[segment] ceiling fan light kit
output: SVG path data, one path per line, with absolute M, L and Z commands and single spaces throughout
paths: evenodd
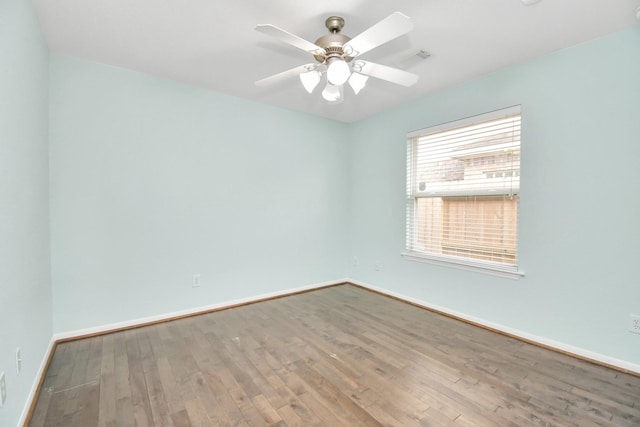
M 368 79 L 368 76 L 355 72 L 354 71 L 348 81 L 349 84 L 353 90 L 356 95 L 364 88 Z
M 330 33 L 322 36 L 312 43 L 284 30 L 269 24 L 256 25 L 256 30 L 273 37 L 311 54 L 319 64 L 306 64 L 257 81 L 256 85 L 262 86 L 284 80 L 297 74 L 305 90 L 311 94 L 325 75 L 327 83 L 322 93 L 324 99 L 332 103 L 341 102 L 343 98 L 343 84 L 348 83 L 356 95 L 365 87 L 369 76 L 404 86 L 411 86 L 418 80 L 418 76 L 409 72 L 359 59 L 350 65 L 353 59 L 375 48 L 407 33 L 413 28 L 409 18 L 400 12 L 395 12 L 352 39 L 340 33 L 344 25 L 344 19 L 337 16 L 330 16 L 324 23 Z
M 351 71 L 348 65 L 345 60 L 339 57 L 333 57 L 327 58 L 326 62 L 328 66 L 327 71 L 327 78 L 330 83 L 334 85 L 343 85 L 350 78 Z
M 334 85 L 329 82 L 327 82 L 327 84 L 325 88 L 322 93 L 323 98 L 328 101 L 331 102 L 335 102 L 341 99 L 340 91 L 338 86 Z
M 321 73 L 316 70 L 312 70 L 312 71 L 300 73 L 299 77 L 306 91 L 311 94 L 315 88 L 319 83 L 321 79 Z

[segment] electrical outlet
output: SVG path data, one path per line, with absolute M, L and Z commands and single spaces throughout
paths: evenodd
M 353 267 L 358 267 L 359 263 L 359 260 L 357 256 L 354 256 L 353 259 L 352 263 Z
M 0 407 L 3 407 L 6 400 L 6 390 L 5 373 L 3 372 L 1 373 L 0 374 Z
M 201 275 L 199 274 L 194 274 L 192 278 L 192 287 L 196 288 L 201 286 Z
M 16 366 L 16 373 L 18 374 L 20 373 L 22 368 L 22 364 L 21 351 L 19 347 L 16 350 L 15 356 Z
M 629 325 L 629 331 L 631 332 L 640 334 L 640 315 L 635 315 L 631 314 L 630 316 Z
M 382 269 L 382 263 L 380 262 L 375 262 L 374 266 L 374 270 L 377 271 L 381 271 Z

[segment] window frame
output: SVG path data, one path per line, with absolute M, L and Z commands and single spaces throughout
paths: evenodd
M 524 272 L 520 270 L 518 265 L 519 243 L 517 237 L 515 246 L 516 260 L 515 265 L 501 263 L 452 255 L 440 254 L 410 250 L 410 240 L 415 234 L 415 218 L 418 205 L 417 200 L 424 197 L 418 196 L 419 191 L 415 187 L 415 178 L 414 174 L 416 167 L 415 143 L 414 139 L 418 137 L 449 130 L 459 128 L 516 114 L 521 114 L 521 105 L 514 106 L 429 127 L 407 133 L 407 161 L 406 170 L 407 174 L 406 199 L 407 204 L 405 238 L 405 249 L 401 254 L 403 258 L 407 260 L 452 267 L 464 270 L 480 272 L 515 279 L 524 276 Z M 447 192 L 446 196 L 495 196 L 509 194 L 504 191 L 492 192 L 465 190 L 456 193 L 454 192 Z M 518 196 L 518 207 L 520 198 L 520 185 L 512 194 Z M 520 212 L 518 212 L 515 227 L 519 236 L 519 219 Z M 432 192 L 432 197 L 436 197 Z

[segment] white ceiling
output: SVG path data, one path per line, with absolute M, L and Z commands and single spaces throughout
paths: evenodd
M 520 0 L 325 0 L 321 1 L 281 0 L 33 0 L 47 41 L 51 51 L 185 82 L 224 93 L 345 122 L 352 122 L 483 74 L 636 25 L 636 13 L 640 0 L 547 0 L 525 7 Z M 342 16 L 346 22 L 342 33 L 353 37 L 396 10 L 412 18 L 414 31 L 363 55 L 362 59 L 405 69 L 421 76 L 418 83 L 409 88 L 370 78 L 366 88 L 357 96 L 346 87 L 344 104 L 332 105 L 322 99 L 319 87 L 309 96 L 297 78 L 266 88 L 254 86 L 254 81 L 314 60 L 309 54 L 253 30 L 257 24 L 271 23 L 312 42 L 327 32 L 323 22 L 330 15 Z M 432 56 L 422 61 L 414 54 L 423 48 Z

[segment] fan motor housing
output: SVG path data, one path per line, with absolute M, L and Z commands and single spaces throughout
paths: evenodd
M 345 61 L 349 61 L 353 58 L 344 55 L 343 47 L 351 38 L 342 34 L 337 33 L 333 33 L 322 36 L 315 41 L 315 44 L 325 49 L 327 55 L 321 54 L 314 54 L 314 58 L 319 62 L 324 62 L 328 57 L 335 56 L 341 56 Z
M 314 58 L 319 62 L 323 62 L 327 59 L 333 57 L 340 57 L 346 61 L 350 61 L 352 58 L 345 55 L 343 49 L 344 44 L 351 40 L 351 38 L 340 33 L 345 23 L 343 18 L 338 16 L 330 16 L 325 21 L 325 27 L 329 30 L 330 34 L 322 36 L 316 40 L 315 44 L 323 48 L 326 52 L 326 54 L 314 54 Z

